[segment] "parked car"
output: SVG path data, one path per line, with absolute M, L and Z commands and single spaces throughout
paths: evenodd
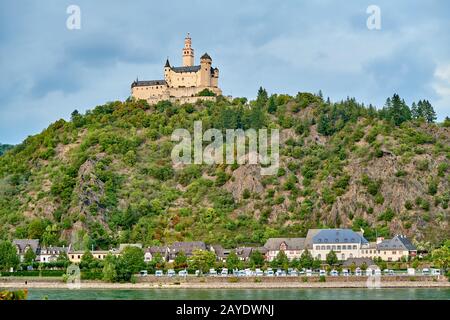
M 439 269 L 431 269 L 431 275 L 436 275 L 434 276 L 438 275 L 441 275 L 441 270 Z
M 246 275 L 246 274 L 245 270 L 239 270 L 237 276 L 241 277 L 245 277 Z
M 195 276 L 200 276 L 202 274 L 200 270 L 196 270 L 195 272 Z
M 228 276 L 228 269 L 227 268 L 223 268 L 221 272 L 221 276 L 226 276 L 224 277 Z
M 248 268 L 244 270 L 245 272 L 245 276 L 252 277 L 250 276 L 254 276 L 254 272 L 250 269 Z
M 143 277 L 148 275 L 148 271 L 146 270 L 142 270 L 139 272 L 140 276 L 144 276 Z
M 188 273 L 187 270 L 180 270 L 178 273 L 179 276 L 183 277 L 187 277 Z
M 209 269 L 209 273 L 208 271 L 209 276 L 217 276 L 217 271 L 214 269 L 213 268 Z
M 374 269 L 374 272 L 375 276 L 381 276 L 381 269 L 377 268 L 379 269 Z
M 333 276 L 338 276 L 339 274 L 337 270 L 334 269 L 330 271 L 330 275 Z
M 261 269 L 257 268 L 255 271 L 255 275 L 258 276 L 263 276 L 264 274 L 264 273 Z
M 395 271 L 391 269 L 390 269 L 388 273 L 390 276 L 394 276 L 395 275 Z
M 415 275 L 415 269 L 413 268 L 408 268 L 407 270 L 407 274 L 411 276 Z
M 286 271 L 285 271 L 281 269 L 277 269 L 276 273 L 274 274 L 277 276 L 286 276 Z
M 164 276 L 163 275 L 163 271 L 161 270 L 156 270 L 155 272 L 155 276 L 158 277 Z
M 326 276 L 326 274 L 327 274 L 325 270 L 321 269 L 320 271 L 319 269 L 319 276 Z
M 268 268 L 265 272 L 265 275 L 270 277 L 274 276 L 274 272 L 273 272 L 272 268 Z
M 343 269 L 342 271 L 342 275 L 345 276 L 349 276 L 350 274 L 348 269 Z
M 306 272 L 306 276 L 312 276 L 312 270 L 310 269 L 308 269 L 304 272 Z
M 360 269 L 359 267 L 355 269 L 355 276 L 362 276 L 362 272 L 361 267 Z
M 422 275 L 430 275 L 430 270 L 428 268 L 424 268 L 423 270 L 422 268 Z
M 292 270 L 288 273 L 289 275 L 290 276 L 298 276 L 298 274 L 297 270 Z
M 171 269 L 169 269 L 167 273 L 167 276 L 172 277 L 176 275 L 176 274 L 175 270 Z

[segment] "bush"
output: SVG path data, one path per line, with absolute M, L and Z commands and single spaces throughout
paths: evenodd
M 326 277 L 322 275 L 321 277 L 320 275 L 319 282 L 326 282 Z
M 12 291 L 4 290 L 6 291 L 0 291 L 0 301 L 9 300 L 26 300 L 28 295 L 28 290 L 26 289 L 22 290 Z

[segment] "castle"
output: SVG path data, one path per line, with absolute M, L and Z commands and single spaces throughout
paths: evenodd
M 183 66 L 179 67 L 172 67 L 168 58 L 164 67 L 164 80 L 139 81 L 138 79 L 131 84 L 131 96 L 136 99 L 146 99 L 148 103 L 153 104 L 163 100 L 168 100 L 172 102 L 178 101 L 184 103 L 192 103 L 199 99 L 206 100 L 215 100 L 215 96 L 221 95 L 223 91 L 218 87 L 219 69 L 212 67 L 212 59 L 207 53 L 203 54 L 200 59 L 200 65 L 194 65 L 194 51 L 191 38 L 188 32 L 185 41 L 184 47 L 182 50 L 182 58 Z

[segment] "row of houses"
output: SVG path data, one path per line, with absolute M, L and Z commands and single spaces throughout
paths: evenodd
M 408 238 L 402 235 L 397 235 L 390 239 L 385 239 L 379 236 L 375 242 L 370 242 L 365 239 L 362 232 L 358 232 L 348 229 L 310 229 L 305 238 L 272 238 L 268 239 L 263 247 L 240 247 L 233 249 L 225 249 L 220 245 L 207 245 L 203 242 L 198 241 L 190 242 L 177 242 L 169 246 L 160 246 L 150 247 L 145 250 L 145 261 L 151 261 L 156 254 L 160 255 L 165 261 L 173 262 L 177 254 L 182 251 L 189 257 L 195 249 L 214 251 L 218 260 L 225 261 L 233 250 L 241 261 L 248 261 L 253 251 L 260 251 L 265 257 L 266 261 L 274 261 L 281 250 L 285 253 L 289 260 L 300 258 L 303 253 L 307 250 L 310 252 L 313 258 L 325 261 L 330 251 L 334 251 L 340 261 L 344 261 L 354 259 L 376 259 L 380 258 L 384 261 L 398 261 L 403 258 L 414 257 L 417 253 L 417 249 Z
M 365 239 L 362 232 L 358 232 L 348 229 L 310 229 L 305 238 L 269 238 L 263 247 L 240 247 L 232 249 L 226 249 L 219 245 L 208 245 L 202 241 L 178 242 L 165 246 L 153 246 L 144 249 L 144 261 L 149 262 L 157 255 L 167 262 L 173 262 L 178 254 L 182 251 L 188 257 L 192 255 L 195 250 L 208 250 L 214 252 L 219 261 L 225 261 L 230 253 L 234 251 L 241 261 L 248 261 L 255 250 L 264 255 L 266 261 L 273 261 L 282 250 L 289 260 L 299 258 L 307 249 L 311 254 L 313 258 L 325 261 L 327 256 L 331 251 L 335 252 L 339 260 L 344 261 L 354 259 L 371 259 L 380 258 L 385 261 L 398 261 L 404 258 L 417 256 L 417 249 L 408 238 L 402 235 L 397 235 L 390 239 L 379 238 L 374 242 L 370 242 Z M 12 241 L 17 248 L 18 253 L 22 260 L 27 250 L 32 249 L 36 255 L 36 260 L 43 263 L 56 261 L 61 254 L 66 254 L 71 262 L 77 263 L 81 261 L 84 251 L 71 250 L 71 247 L 40 247 L 37 239 L 17 239 Z M 92 250 L 91 252 L 94 258 L 102 260 L 109 254 L 118 255 L 128 246 L 134 246 L 142 248 L 142 244 L 122 244 L 117 248 L 106 250 Z

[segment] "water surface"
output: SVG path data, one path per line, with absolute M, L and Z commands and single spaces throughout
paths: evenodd
M 392 288 L 378 289 L 356 288 L 352 289 L 348 288 L 310 288 L 288 289 L 186 289 L 179 288 L 175 289 L 82 289 L 78 290 L 60 289 L 29 289 L 28 299 L 33 300 L 38 300 L 46 298 L 50 300 L 108 300 L 112 299 L 129 300 L 206 300 L 210 299 L 217 300 L 266 300 L 270 299 L 281 300 L 378 300 L 382 299 L 395 300 L 450 300 L 450 288 Z

